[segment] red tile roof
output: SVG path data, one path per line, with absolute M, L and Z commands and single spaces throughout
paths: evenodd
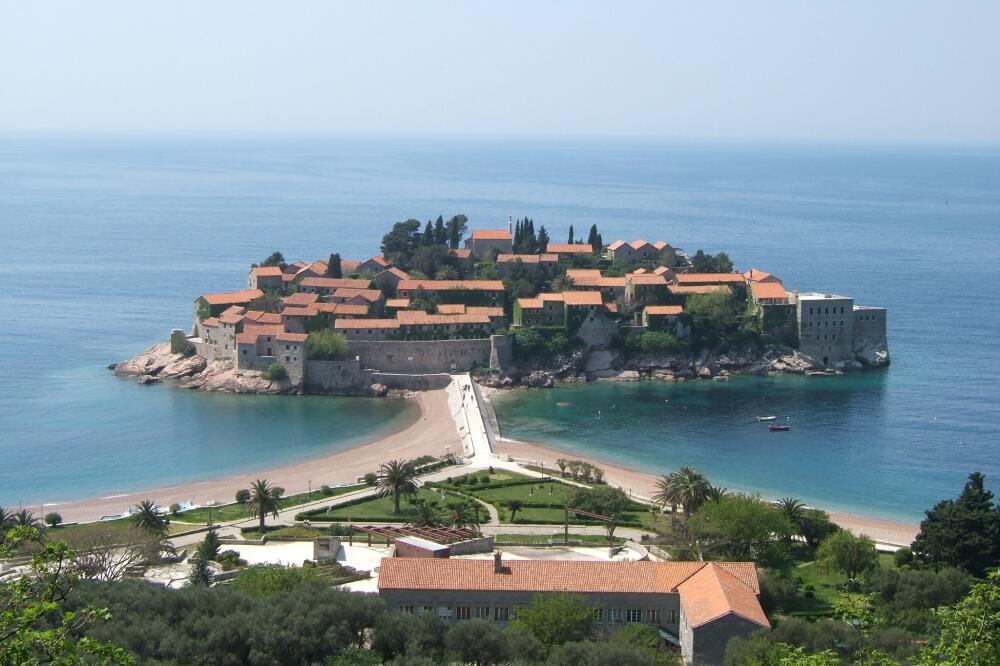
M 558 255 L 547 253 L 545 254 L 499 254 L 497 257 L 497 263 L 510 263 L 519 261 L 525 264 L 537 264 L 545 262 L 551 262 L 553 263 L 558 261 Z
M 622 240 L 617 240 L 609 244 L 608 248 L 613 251 L 618 249 L 626 245 L 626 242 Z
M 601 278 L 601 271 L 597 269 L 567 269 L 566 276 L 570 279 L 574 281 L 581 278 Z
M 202 326 L 213 327 L 218 327 L 220 321 L 215 317 L 209 317 L 202 321 L 201 324 Z
M 587 244 L 561 244 L 549 243 L 547 246 L 547 253 L 564 254 L 573 254 L 592 253 L 593 249 L 591 245 Z
M 752 596 L 760 589 L 753 563 L 656 562 L 636 561 L 503 560 L 502 573 L 495 573 L 492 559 L 383 558 L 380 563 L 378 589 L 423 590 L 445 590 L 645 594 L 652 593 L 674 593 L 682 583 L 707 566 L 717 567 L 746 589 Z
M 479 314 L 429 314 L 421 310 L 402 310 L 397 313 L 397 318 L 402 325 L 481 324 L 490 324 L 490 319 L 488 316 Z
M 258 337 L 262 335 L 269 335 L 276 336 L 285 332 L 282 325 L 269 325 L 247 324 L 243 332 L 236 335 L 236 342 L 243 344 L 252 344 L 256 343 Z
M 765 281 L 776 282 L 781 282 L 780 278 L 770 273 L 754 268 L 752 268 L 742 274 L 749 282 L 761 282 Z
M 315 305 L 311 306 L 301 307 L 291 307 L 283 309 L 281 316 L 282 318 L 287 317 L 312 317 L 317 315 L 319 311 Z
M 668 291 L 673 294 L 707 294 L 722 290 L 730 290 L 726 285 L 690 285 L 686 286 L 676 285 L 668 285 Z
M 740 273 L 681 273 L 676 276 L 677 283 L 682 285 L 703 284 L 746 283 L 746 278 Z
M 512 236 L 510 232 L 506 230 L 488 230 L 481 229 L 472 231 L 472 239 L 477 240 L 511 240 Z
M 628 282 L 632 284 L 643 285 L 666 285 L 667 283 L 666 279 L 663 275 L 651 274 L 639 274 L 637 275 L 631 275 L 627 277 Z
M 437 307 L 438 314 L 465 314 L 466 310 L 466 306 L 463 304 L 439 304 Z
M 719 618 L 732 614 L 765 627 L 770 627 L 769 623 L 756 595 L 759 591 L 759 585 L 749 585 L 750 572 L 741 570 L 747 565 L 752 568 L 753 563 L 706 563 L 704 567 L 684 581 L 678 587 L 680 599 L 688 625 L 693 628 L 701 626 Z M 752 576 L 752 582 L 758 582 L 755 570 Z M 731 565 L 744 565 L 736 569 Z
M 537 295 L 537 298 L 543 301 L 555 301 L 564 302 L 564 297 L 563 293 L 541 293 Z
M 283 342 L 297 342 L 302 343 L 306 341 L 308 337 L 308 335 L 304 333 L 291 333 L 286 332 L 276 335 L 276 340 Z
M 503 291 L 504 287 L 502 281 L 498 280 L 402 280 L 397 286 L 397 290 L 413 290 L 422 289 L 425 291 L 444 291 L 454 289 L 460 289 L 494 291 Z
M 301 286 L 330 289 L 348 288 L 365 289 L 370 286 L 370 280 L 361 279 L 339 278 L 311 277 L 302 279 Z
M 362 264 L 370 262 L 378 265 L 384 268 L 389 266 L 389 262 L 381 255 L 376 255 L 361 263 Z
M 502 307 L 478 306 L 470 306 L 466 308 L 466 314 L 483 315 L 490 317 L 503 317 L 506 316 Z M 441 306 L 438 306 L 439 312 Z
M 372 302 L 376 302 L 381 299 L 382 294 L 380 290 L 352 288 L 338 288 L 333 292 L 332 297 L 337 298 L 351 299 L 359 296 L 365 300 Z
M 208 304 L 213 306 L 220 305 L 229 305 L 234 304 L 247 303 L 263 296 L 265 294 L 259 289 L 248 289 L 239 291 L 207 294 L 203 294 L 200 298 L 205 300 Z
M 286 307 L 301 307 L 313 304 L 317 302 L 319 298 L 319 295 L 315 293 L 297 292 L 281 299 L 282 305 Z
M 253 268 L 249 271 L 260 277 L 278 277 L 284 274 L 279 266 L 258 266 Z
M 364 316 L 368 314 L 369 306 L 361 304 L 335 303 L 320 302 L 313 306 L 319 312 L 347 316 Z
M 545 306 L 541 298 L 526 298 L 522 297 L 517 299 L 517 304 L 523 309 L 540 309 Z
M 644 307 L 647 315 L 679 315 L 683 313 L 683 307 L 679 305 L 653 305 Z
M 397 329 L 400 325 L 400 321 L 396 319 L 339 319 L 334 322 L 334 329 Z
M 603 304 L 601 293 L 596 291 L 569 291 L 563 293 L 563 299 L 567 306 L 598 306 Z
M 391 267 L 379 273 L 375 277 L 376 281 L 380 276 L 387 274 L 387 273 L 393 275 L 402 280 L 411 279 L 411 276 L 407 273 L 396 267 Z
M 755 300 L 768 299 L 788 299 L 788 294 L 783 285 L 779 282 L 751 282 L 751 288 L 752 294 Z
M 269 313 L 261 311 L 249 310 L 244 314 L 245 318 L 253 322 L 263 324 L 281 324 L 281 315 L 274 313 Z
M 455 248 L 450 250 L 450 254 L 459 258 L 463 259 L 467 259 L 471 257 L 471 248 Z
M 386 304 L 385 302 L 386 307 L 397 308 L 405 308 L 409 307 L 410 303 L 410 298 L 394 298 L 392 299 L 387 299 Z

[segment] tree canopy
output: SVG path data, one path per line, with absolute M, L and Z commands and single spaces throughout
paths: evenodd
M 314 360 L 338 360 L 346 358 L 348 354 L 348 344 L 346 339 L 342 334 L 329 329 L 322 329 L 308 334 L 306 342 L 307 357 Z
M 589 639 L 594 633 L 594 612 L 584 596 L 568 594 L 545 595 L 537 594 L 528 608 L 520 609 L 511 624 L 511 628 L 527 630 L 545 646 L 561 645 L 570 641 L 579 641 Z
M 840 530 L 822 541 L 817 551 L 817 558 L 821 565 L 842 571 L 849 579 L 853 579 L 863 572 L 875 567 L 878 561 L 878 555 L 873 541 L 867 536 L 856 536 L 846 530 Z

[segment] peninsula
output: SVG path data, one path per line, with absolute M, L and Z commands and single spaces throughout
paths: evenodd
M 381 254 L 358 262 L 333 253 L 325 260 L 287 262 L 279 251 L 249 268 L 244 289 L 199 295 L 194 304 L 194 322 L 188 332 L 174 328 L 168 342 L 156 345 L 134 358 L 112 366 L 118 375 L 136 376 L 141 384 L 176 378 L 182 388 L 248 393 L 310 393 L 371 395 L 444 388 L 450 373 L 471 372 L 483 385 L 549 387 L 559 380 L 576 381 L 599 378 L 684 380 L 699 378 L 723 381 L 733 374 L 813 373 L 829 374 L 889 364 L 885 308 L 856 305 L 851 297 L 789 289 L 775 274 L 754 267 L 738 272 L 725 252 L 689 254 L 665 241 L 617 240 L 606 245 L 595 224 L 584 241 L 570 226 L 565 244 L 554 242 L 543 225 L 536 230 L 533 219 L 508 220 L 505 228 L 469 230 L 465 215 L 446 220 L 398 222 L 382 239 Z

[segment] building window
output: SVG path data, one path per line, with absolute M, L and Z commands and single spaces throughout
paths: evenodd
M 284 358 L 284 359 L 286 363 L 289 362 L 290 358 L 290 357 L 286 355 Z
M 647 609 L 646 614 L 646 622 L 652 624 L 660 624 L 660 614 L 659 609 Z
M 625 621 L 629 623 L 636 623 L 641 622 L 642 613 L 641 609 L 626 609 L 625 614 Z
M 494 607 L 494 621 L 500 621 L 505 622 L 509 620 L 510 612 L 509 607 Z
M 489 619 L 490 615 L 490 608 L 486 606 L 480 606 L 476 608 L 476 617 L 482 619 Z
M 673 610 L 671 610 L 669 614 L 670 623 L 672 624 L 676 624 L 677 622 L 677 611 Z
M 603 609 L 599 608 L 593 608 L 594 618 L 594 622 L 598 624 L 603 623 Z
M 290 346 L 286 344 L 285 346 L 285 350 L 288 351 L 290 350 Z
M 452 608 L 449 606 L 439 606 L 437 609 L 437 617 L 443 620 L 447 620 L 452 618 Z
M 414 614 L 414 605 L 403 605 L 398 608 L 400 612 L 412 615 Z
M 624 614 L 622 609 L 608 609 L 608 617 L 607 621 L 610 623 L 623 623 Z
M 431 606 L 422 606 L 417 608 L 417 615 L 427 615 L 432 613 L 433 609 Z
M 471 607 L 464 606 L 456 607 L 456 619 L 461 620 L 466 620 L 471 618 Z

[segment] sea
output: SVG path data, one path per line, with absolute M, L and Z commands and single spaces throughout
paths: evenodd
M 354 446 L 376 433 L 398 429 L 417 416 L 406 401 L 353 398 L 213 395 L 138 384 L 112 375 L 107 367 L 191 324 L 194 300 L 200 293 L 242 288 L 249 265 L 280 249 L 289 260 L 326 258 L 333 251 L 358 260 L 378 253 L 381 235 L 396 221 L 466 214 L 472 227 L 502 227 L 509 216 L 531 218 L 557 241 L 597 224 L 604 239 L 662 239 L 686 250 L 727 251 L 741 269 L 756 267 L 779 275 L 790 289 L 829 291 L 888 308 L 891 368 L 837 377 L 737 378 L 728 383 L 594 384 L 512 394 L 496 403 L 503 433 L 661 474 L 686 464 L 700 468 L 718 485 L 776 496 L 792 495 L 822 506 L 887 518 L 914 520 L 940 499 L 957 495 L 968 473 L 982 470 L 995 490 L 1000 480 L 1000 350 L 1000 147 L 781 144 L 605 139 L 339 137 L 101 136 L 4 136 L 0 143 L 0 505 L 16 507 L 103 496 L 297 462 Z M 788 433 L 770 434 L 753 419 L 767 413 L 793 426 Z

